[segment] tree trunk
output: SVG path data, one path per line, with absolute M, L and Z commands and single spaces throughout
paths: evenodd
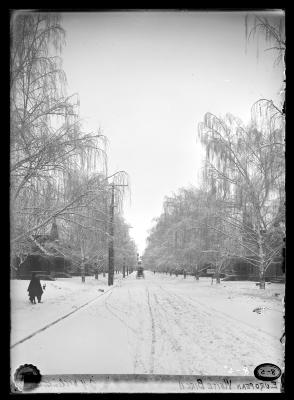
M 265 289 L 265 273 L 263 267 L 262 268 L 260 274 L 260 284 L 259 282 L 260 289 Z
M 264 260 L 263 243 L 261 231 L 259 228 L 258 233 L 258 243 L 259 249 L 260 267 L 260 285 L 259 283 L 260 289 L 265 289 L 265 279 Z
M 85 280 L 85 271 L 83 268 L 82 273 L 82 281 L 84 284 Z
M 95 279 L 98 279 L 98 271 L 96 271 L 95 274 Z
M 215 277 L 216 279 L 216 283 L 219 284 L 220 284 L 220 275 L 219 271 L 216 271 Z
M 123 278 L 125 278 L 125 264 L 123 264 Z
M 84 284 L 85 281 L 85 268 L 84 263 L 82 263 L 81 268 L 81 279 Z

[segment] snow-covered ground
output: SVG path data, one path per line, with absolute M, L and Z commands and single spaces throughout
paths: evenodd
M 86 277 L 85 283 L 81 283 L 81 277 L 63 278 L 59 278 L 54 281 L 41 281 L 41 285 L 46 284 L 42 299 L 42 303 L 31 304 L 29 300 L 27 289 L 29 284 L 29 280 L 12 280 L 10 289 L 11 297 L 11 343 L 12 345 L 22 339 L 51 322 L 76 309 L 80 306 L 94 299 L 108 289 L 107 282 L 107 273 L 106 276 L 99 275 L 97 280 L 92 277 Z M 122 279 L 122 274 L 116 274 L 115 279 Z
M 284 284 L 267 284 L 265 290 L 261 290 L 254 282 L 225 282 L 211 285 L 210 278 L 201 278 L 198 282 L 192 277 L 172 277 L 146 271 L 144 279 L 135 279 L 135 273 L 122 280 L 120 275 L 115 275 L 115 286 L 108 288 L 106 278 L 87 277 L 84 285 L 79 278 L 59 279 L 53 282 L 47 282 L 42 304 L 30 305 L 27 296 L 28 281 L 11 281 L 11 341 L 12 345 L 46 325 L 90 301 L 88 305 L 11 349 L 11 368 L 13 373 L 20 364 L 30 363 L 36 365 L 43 374 L 136 374 L 253 375 L 254 368 L 261 363 L 273 363 L 283 368 L 283 346 L 279 340 L 283 331 L 283 308 Z M 260 313 L 252 311 L 260 308 Z

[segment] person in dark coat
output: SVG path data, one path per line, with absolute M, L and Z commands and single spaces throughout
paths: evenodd
M 43 293 L 43 292 L 39 278 L 37 277 L 35 273 L 32 273 L 32 277 L 27 290 L 29 293 L 29 298 L 32 304 L 34 304 L 36 303 L 35 298 L 37 297 L 39 304 L 41 301 L 41 297 Z

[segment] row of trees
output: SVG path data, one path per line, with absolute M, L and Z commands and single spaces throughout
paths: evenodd
M 11 19 L 11 66 L 10 77 L 11 99 L 10 107 L 11 113 L 11 145 L 10 149 L 11 169 L 10 213 L 11 219 L 11 248 L 12 256 L 26 254 L 29 250 L 29 238 L 33 240 L 35 236 L 47 233 L 53 222 L 57 224 L 59 232 L 59 248 L 61 242 L 74 253 L 80 253 L 80 259 L 106 259 L 109 235 L 111 195 L 110 183 L 127 185 L 127 174 L 121 170 L 109 175 L 107 165 L 107 138 L 100 132 L 84 132 L 79 114 L 79 99 L 77 94 L 66 95 L 66 77 L 62 67 L 60 54 L 65 41 L 65 33 L 61 24 L 61 17 L 53 13 L 15 12 Z M 128 233 L 128 227 L 121 215 L 125 186 L 117 186 L 115 193 L 116 205 L 112 224 L 116 225 L 114 243 L 119 260 L 124 258 L 128 264 L 136 260 L 136 248 Z
M 162 213 L 150 234 L 144 258 L 144 263 L 156 265 L 160 271 L 175 270 L 178 266 L 187 271 L 193 270 L 196 277 L 207 264 L 212 264 L 216 270 L 218 282 L 220 272 L 231 264 L 234 259 L 242 260 L 254 267 L 259 274 L 261 281 L 261 287 L 264 287 L 265 272 L 273 262 L 281 261 L 281 252 L 284 244 L 285 228 L 284 156 L 283 121 L 282 115 L 271 102 L 261 100 L 252 109 L 254 118 L 248 127 L 244 126 L 241 121 L 230 115 L 222 119 L 208 113 L 199 125 L 199 137 L 206 149 L 206 157 L 203 173 L 203 183 L 201 188 L 180 189 L 179 193 L 165 200 Z
M 179 193 L 165 200 L 162 215 L 157 219 L 155 227 L 151 231 L 144 257 L 144 263 L 163 271 L 173 270 L 179 267 L 187 271 L 193 270 L 197 278 L 205 265 L 211 264 L 215 267 L 218 283 L 220 272 L 231 264 L 234 259 L 242 260 L 254 267 L 260 278 L 260 287 L 264 288 L 265 271 L 276 261 L 281 262 L 281 256 L 284 245 L 285 229 L 285 165 L 284 154 L 285 150 L 284 135 L 285 122 L 283 111 L 270 100 L 260 99 L 251 108 L 251 123 L 247 125 L 229 113 L 222 119 L 208 112 L 198 126 L 198 137 L 205 149 L 206 155 L 201 188 L 181 189 Z M 245 20 L 247 38 L 260 31 L 266 33 L 266 39 L 277 44 L 272 48 L 278 50 L 278 62 L 283 54 L 285 43 L 282 26 L 275 27 L 265 18 L 255 17 L 252 30 L 247 34 L 248 19 Z

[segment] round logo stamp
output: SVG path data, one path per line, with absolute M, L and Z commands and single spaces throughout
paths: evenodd
M 38 386 L 41 381 L 41 374 L 38 368 L 35 366 L 31 364 L 26 364 L 19 366 L 16 370 L 14 376 L 14 383 L 18 390 L 23 391 L 28 391 L 32 390 Z
M 281 376 L 282 371 L 279 367 L 273 364 L 269 363 L 265 363 L 256 367 L 254 371 L 254 374 L 256 378 L 264 381 L 271 381 L 277 379 Z

